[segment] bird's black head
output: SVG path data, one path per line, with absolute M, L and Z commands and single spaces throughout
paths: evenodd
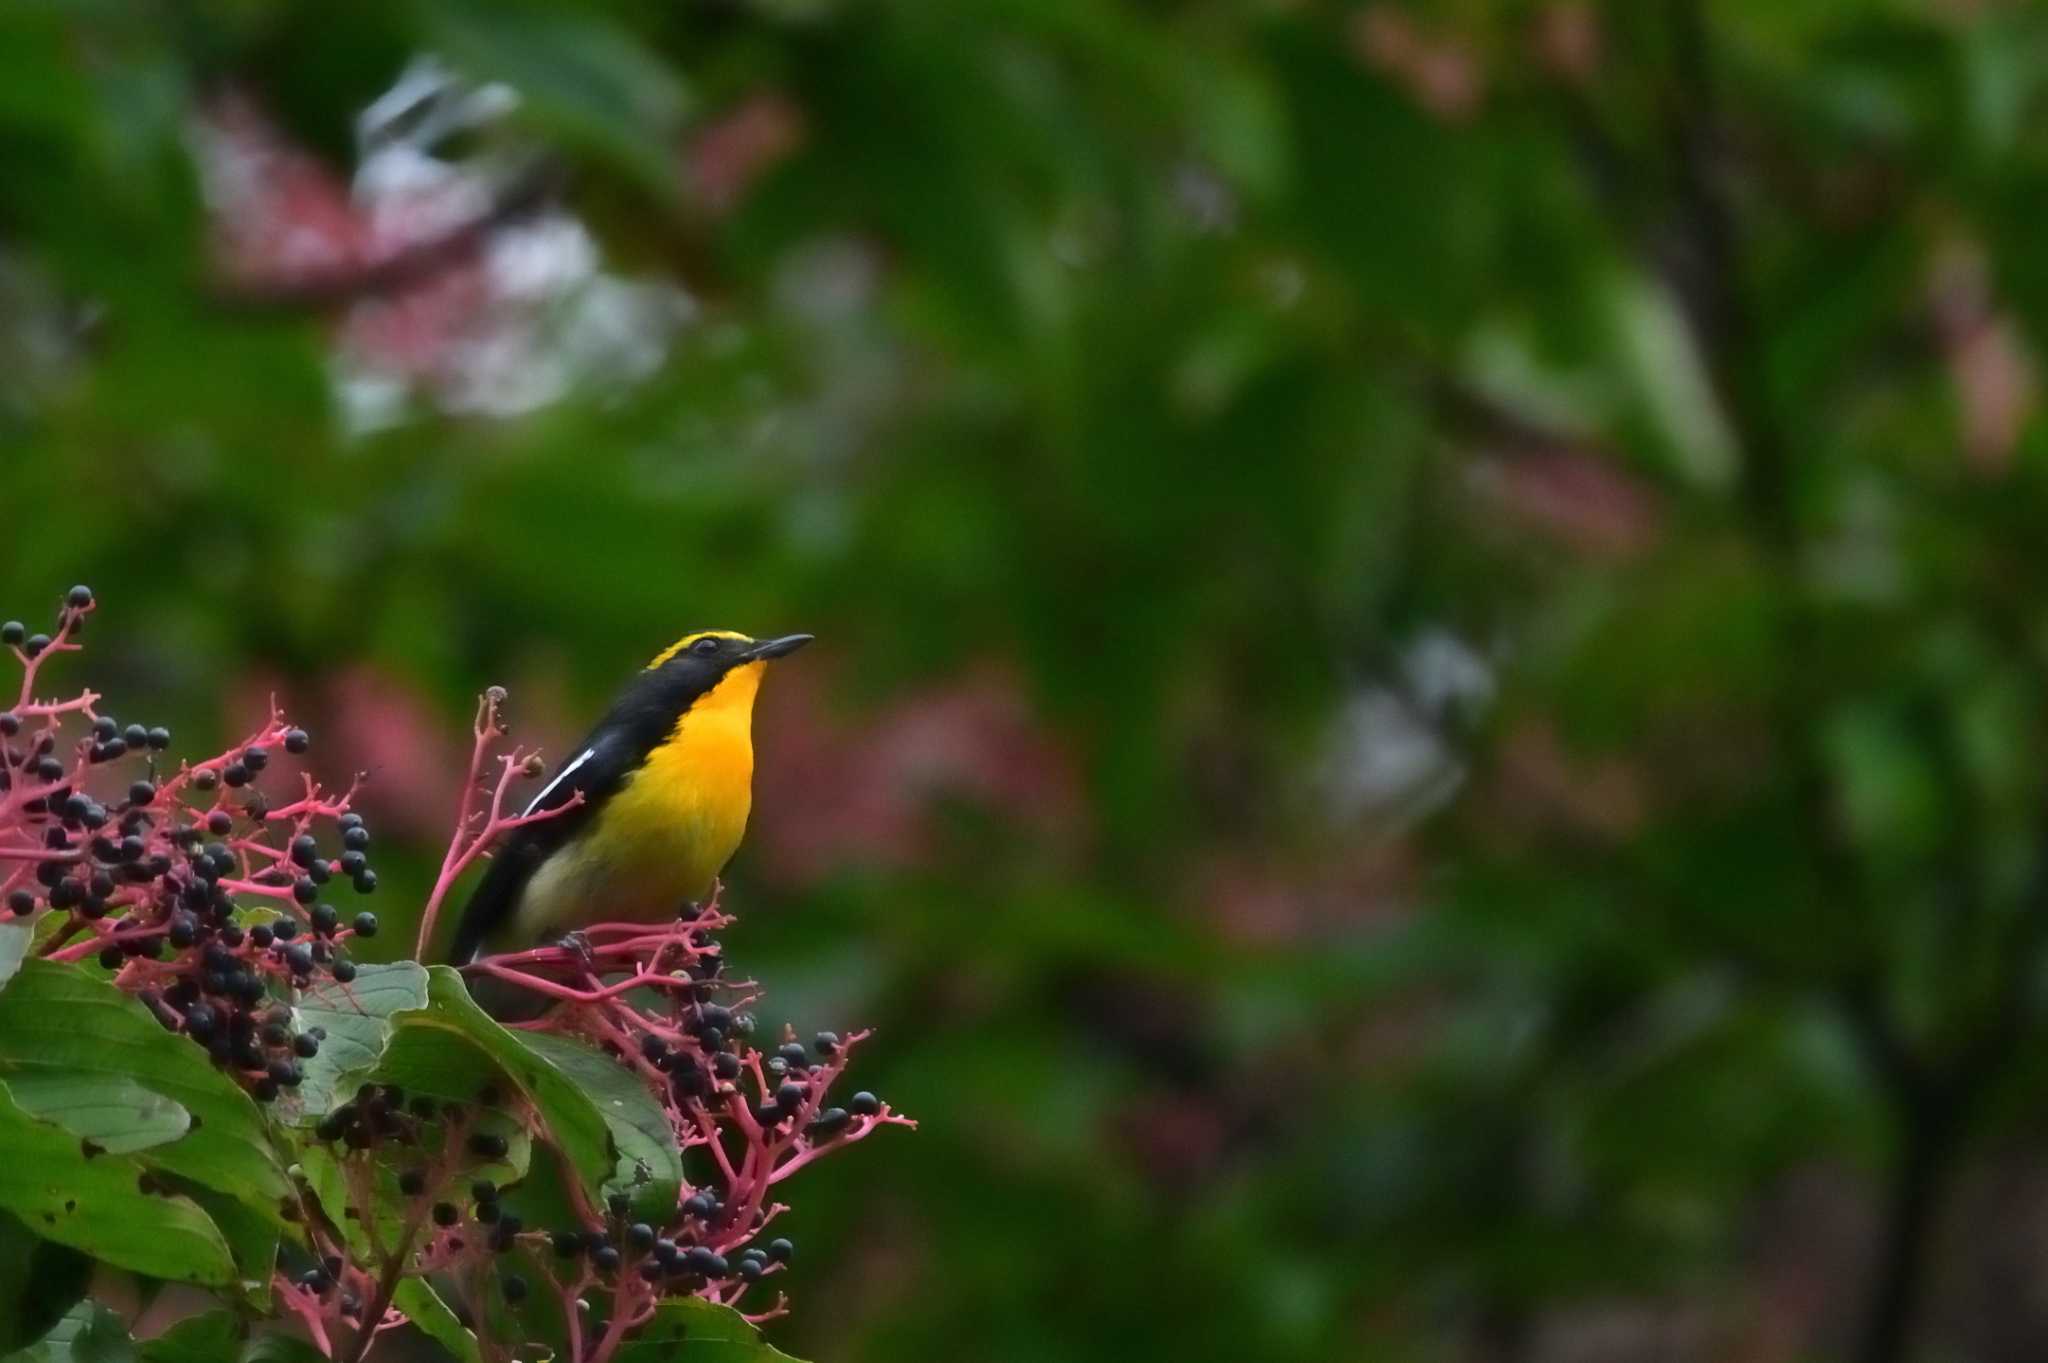
M 599 729 L 615 729 L 631 737 L 636 744 L 649 745 L 666 736 L 681 713 L 724 708 L 744 715 L 749 713 L 768 661 L 785 656 L 811 641 L 813 636 L 801 634 L 758 640 L 730 631 L 702 631 L 689 634 L 654 657 L 621 693 Z
M 726 690 L 745 690 L 748 704 L 767 662 L 794 652 L 812 640 L 811 634 L 796 634 L 759 640 L 732 631 L 712 630 L 689 633 L 651 660 L 643 674 L 643 685 L 637 689 L 653 693 L 678 710 L 717 690 L 729 680 L 736 684 Z
M 648 671 L 673 668 L 690 670 L 701 676 L 714 678 L 737 666 L 786 656 L 812 641 L 814 635 L 795 634 L 764 640 L 757 640 L 733 631 L 707 630 L 688 634 L 656 656 L 648 665 Z

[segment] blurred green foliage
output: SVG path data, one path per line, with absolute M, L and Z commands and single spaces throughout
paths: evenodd
M 802 874 L 763 864 L 835 808 L 803 758 L 769 784 L 735 875 L 733 952 L 798 1026 L 878 1024 L 858 1078 L 925 1122 L 794 1189 L 798 1308 L 776 1337 L 817 1359 L 1564 1358 L 1608 1327 L 1630 1357 L 2034 1357 L 2041 1297 L 1980 1287 L 2001 1264 L 2038 1287 L 2021 1224 L 1965 1252 L 1937 1231 L 2037 1147 L 2048 826 L 2042 818 L 2043 496 L 2035 351 L 2048 311 L 2034 213 L 2048 198 L 2048 18 L 2021 3 L 1888 0 L 1843 5 L 775 0 L 107 4 L 42 0 L 0 10 L 0 604 L 23 615 L 79 578 L 101 590 L 93 684 L 195 740 L 232 730 L 273 685 L 319 720 L 343 671 L 460 740 L 474 691 L 506 681 L 559 743 L 629 667 L 688 626 L 816 630 L 823 642 L 772 683 L 758 741 L 772 770 L 780 716 L 840 746 L 833 781 L 918 805 L 914 828 L 860 821 Z M 354 120 L 423 51 L 521 96 L 490 146 L 545 158 L 610 267 L 686 290 L 690 313 L 645 379 L 584 384 L 516 418 L 450 414 L 417 390 L 403 421 L 358 429 L 337 399 L 337 319 L 395 290 L 249 297 L 201 185 L 205 121 L 231 96 L 346 185 L 362 154 Z M 414 861 L 384 892 L 395 921 L 436 854 L 425 820 L 392 818 Z M 922 780 L 931 747 L 1031 781 Z M 961 691 L 1013 697 L 1022 729 L 994 740 Z

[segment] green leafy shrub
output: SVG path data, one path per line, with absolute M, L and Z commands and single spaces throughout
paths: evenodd
M 323 897 L 333 889 L 374 892 L 370 833 L 350 799 L 289 768 L 312 740 L 278 713 L 226 754 L 172 765 L 168 730 L 116 723 L 93 692 L 38 700 L 43 668 L 77 645 L 95 601 L 83 586 L 69 593 L 50 635 L 0 625 L 23 674 L 17 698 L 0 716 L 0 1195 L 0 1348 L 23 1360 L 365 1357 L 383 1334 L 409 1326 L 462 1361 L 555 1356 L 591 1363 L 668 1358 L 681 1341 L 716 1345 L 718 1358 L 775 1359 L 753 1326 L 787 1309 L 777 1285 L 794 1247 L 773 1231 L 776 1186 L 815 1159 L 901 1119 L 870 1093 L 827 1105 L 859 1034 L 755 1046 L 751 986 L 728 980 L 715 933 L 731 921 L 714 902 L 664 925 L 597 925 L 578 943 L 489 959 L 469 968 L 550 1004 L 541 1018 L 504 1027 L 476 1004 L 456 969 L 412 960 L 356 966 L 347 947 L 379 927 L 370 911 L 346 916 Z M 512 787 L 542 770 L 535 754 L 499 751 L 501 691 L 481 702 L 469 783 L 420 939 L 464 870 L 524 816 L 507 812 Z M 90 1289 L 124 1277 L 200 1289 L 213 1300 L 141 1343 Z

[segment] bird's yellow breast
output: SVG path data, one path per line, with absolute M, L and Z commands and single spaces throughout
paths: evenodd
M 657 921 L 675 916 L 685 904 L 703 899 L 742 839 L 750 812 L 752 771 L 751 714 L 765 662 L 737 666 L 683 714 L 669 735 L 611 798 L 591 827 L 537 870 L 522 896 L 510 931 L 524 945 L 559 933 L 564 925 L 590 921 Z

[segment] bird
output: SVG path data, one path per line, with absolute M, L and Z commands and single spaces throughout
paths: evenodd
M 706 899 L 743 837 L 752 806 L 752 711 L 767 665 L 813 641 L 808 633 L 758 640 L 730 630 L 702 630 L 685 635 L 655 656 L 622 690 L 606 713 L 523 811 L 564 811 L 517 827 L 497 851 L 462 913 L 447 958 L 459 967 L 484 956 L 553 942 L 599 921 L 661 922 Z

